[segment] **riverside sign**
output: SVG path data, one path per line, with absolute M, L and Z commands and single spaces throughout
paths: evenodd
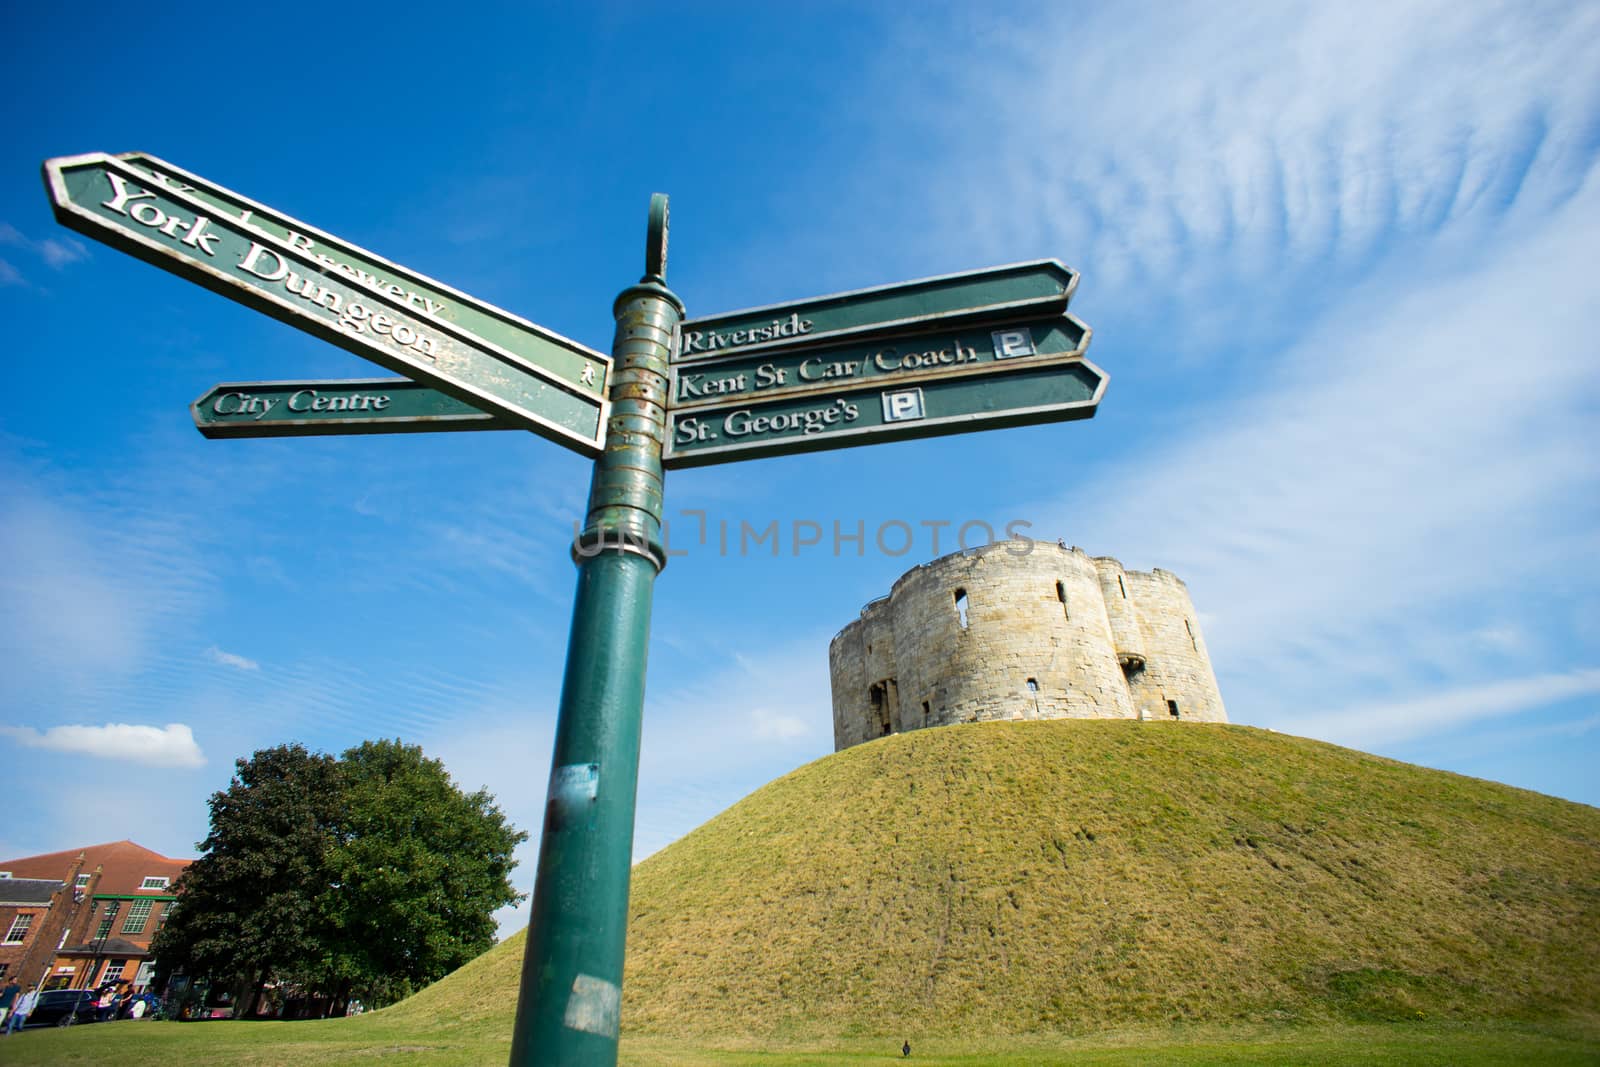
M 510 1063 L 616 1067 L 648 628 L 654 580 L 667 561 L 662 534 L 664 470 L 816 449 L 1092 416 L 1106 388 L 1106 375 L 1083 358 L 1091 331 L 1066 311 L 1078 274 L 1049 259 L 685 321 L 683 304 L 666 286 L 667 202 L 652 197 L 643 278 L 616 297 L 613 352 L 607 357 L 148 156 L 97 153 L 45 161 L 45 181 L 58 221 L 406 376 L 400 380 L 230 383 L 216 386 L 191 405 L 195 424 L 208 438 L 521 428 L 595 458 L 586 524 L 571 548 L 579 569 Z

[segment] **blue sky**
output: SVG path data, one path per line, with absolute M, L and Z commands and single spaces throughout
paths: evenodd
M 291 739 L 331 752 L 380 735 L 418 742 L 468 787 L 488 786 L 519 826 L 537 829 L 575 577 L 565 549 L 587 493 L 588 461 L 527 433 L 208 442 L 193 430 L 186 405 L 218 381 L 374 376 L 371 364 L 55 225 L 37 175 L 45 157 L 144 150 L 593 347 L 609 348 L 611 298 L 639 275 L 649 193 L 672 195 L 671 284 L 695 315 L 1027 259 L 1056 257 L 1083 272 L 1073 310 L 1096 330 L 1089 355 L 1112 379 L 1095 420 L 726 465 L 668 475 L 666 511 L 677 555 L 656 586 L 636 854 L 653 852 L 768 780 L 831 751 L 826 642 L 904 570 L 950 550 L 962 523 L 1008 524 L 1187 579 L 1232 719 L 1598 804 L 1600 482 L 1600 291 L 1592 267 L 1600 239 L 1600 8 L 1579 3 L 1304 5 L 799 5 L 396 6 L 300 15 L 91 4 L 8 16 L 0 83 L 14 106 L 0 173 L 0 305 L 10 372 L 0 410 L 0 749 L 9 796 L 0 856 L 123 838 L 187 856 L 238 756 Z M 795 521 L 868 531 L 867 543 L 794 547 Z M 909 551 L 880 550 L 872 532 L 899 521 L 916 531 Z M 781 546 L 739 549 L 739 529 L 782 528 Z

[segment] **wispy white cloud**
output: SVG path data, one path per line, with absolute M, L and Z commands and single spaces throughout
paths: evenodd
M 1355 707 L 1310 713 L 1295 719 L 1294 732 L 1341 744 L 1370 748 L 1453 730 L 1467 724 L 1509 715 L 1600 692 L 1600 669 L 1592 668 L 1557 674 L 1511 679 L 1397 702 L 1367 703 Z M 1594 724 L 1591 715 L 1586 724 L 1564 724 L 1579 735 Z
M 753 733 L 759 739 L 786 742 L 801 739 L 818 732 L 815 728 L 814 715 L 806 718 L 773 710 L 764 706 L 757 706 L 749 712 L 753 725 Z
M 204 547 L 219 527 L 192 520 L 184 510 L 183 461 L 157 447 L 87 485 L 0 437 L 0 491 L 7 504 L 0 512 L 0 557 L 8 561 L 0 574 L 0 667 L 17 697 L 49 704 L 91 698 L 96 687 L 121 683 L 163 655 L 160 644 L 188 627 L 206 603 L 205 587 L 212 576 Z M 169 495 L 157 505 L 147 487 L 158 481 Z
M 0 485 L 6 488 L 7 507 L 0 514 L 0 553 L 9 562 L 0 574 L 0 605 L 7 623 L 0 631 L 0 660 L 14 682 L 41 669 L 61 676 L 83 669 L 125 669 L 133 664 L 143 645 L 143 617 L 126 571 L 119 574 L 103 542 L 92 535 L 93 524 L 80 521 L 80 516 L 40 490 L 39 483 L 0 466 Z M 61 610 L 62 605 L 72 605 L 70 613 Z
M 1600 451 L 1593 421 L 1600 385 L 1592 364 L 1593 316 L 1583 266 L 1600 237 L 1600 191 L 1590 189 L 1487 261 L 1434 262 L 1403 278 L 1383 273 L 1356 290 L 1263 374 L 1265 384 L 1165 433 L 1043 513 L 1046 527 L 1070 530 L 1074 539 L 1143 566 L 1166 565 L 1185 577 L 1209 620 L 1206 630 L 1230 706 L 1248 720 L 1297 730 L 1287 704 L 1303 704 L 1309 683 L 1323 702 L 1435 687 L 1439 678 L 1488 682 L 1537 667 L 1574 667 L 1575 617 L 1600 580 L 1588 561 L 1600 530 Z
M 261 665 L 256 661 L 233 653 L 225 652 L 214 645 L 207 649 L 206 654 L 210 660 L 216 663 L 247 671 L 259 671 Z
M 1102 414 L 1135 410 L 1137 432 L 1113 463 L 1080 471 L 1080 489 L 1015 512 L 1038 517 L 1037 527 L 1139 566 L 1168 566 L 1190 582 L 1233 717 L 1301 733 L 1301 709 L 1407 704 L 1431 694 L 1511 686 L 1535 673 L 1557 677 L 1595 661 L 1595 625 L 1583 622 L 1600 581 L 1590 562 L 1600 531 L 1600 384 L 1591 353 L 1597 322 L 1588 250 L 1600 243 L 1600 88 L 1573 74 L 1600 52 L 1600 9 L 1569 4 L 1467 5 L 1428 0 L 1340 7 L 1211 3 L 1144 9 L 1045 6 L 1025 20 L 974 9 L 963 16 L 976 63 L 954 61 L 931 32 L 911 65 L 936 72 L 939 91 L 899 103 L 922 122 L 932 159 L 900 193 L 928 204 L 930 252 L 1014 261 L 1019 249 L 1062 257 L 1085 270 L 1077 309 L 1098 328 L 1095 351 L 1114 379 Z M 1437 717 L 1435 730 L 1459 729 L 1474 719 Z
M 10 224 L 0 221 L 0 246 L 18 249 L 42 262 L 52 270 L 58 271 L 73 263 L 89 259 L 89 250 L 82 242 L 72 237 L 50 237 L 38 240 L 30 239 Z M 26 284 L 22 274 L 12 265 L 0 259 L 0 284 Z
M 1146 315 L 1172 300 L 1200 315 L 1214 299 L 1232 312 L 1236 287 L 1249 283 L 1254 301 L 1291 286 L 1323 286 L 1366 269 L 1399 238 L 1497 218 L 1517 201 L 1542 212 L 1571 196 L 1593 164 L 1600 95 L 1580 76 L 1600 47 L 1600 8 L 1567 3 L 1463 4 L 1426 0 L 1408 3 L 1309 4 L 1195 3 L 1154 7 L 1043 5 L 1026 18 L 973 8 L 958 31 L 968 43 L 953 53 L 944 23 L 920 18 L 904 27 L 910 42 L 925 34 L 921 52 L 898 47 L 884 62 L 926 75 L 899 83 L 919 95 L 885 111 L 898 123 L 919 122 L 928 148 L 900 195 L 924 199 L 935 221 L 923 234 L 946 255 L 982 250 L 993 261 L 1016 259 L 1018 248 L 1063 256 L 1085 270 L 1084 299 Z M 1192 348 L 1151 359 L 1197 358 Z
M 175 722 L 162 727 L 120 723 L 110 723 L 99 726 L 83 725 L 55 726 L 42 731 L 29 727 L 0 727 L 0 732 L 25 746 L 105 759 L 126 761 L 153 766 L 193 768 L 203 766 L 206 760 L 188 725 Z
M 68 265 L 88 258 L 88 249 L 80 242 L 73 239 L 61 239 L 47 238 L 36 243 L 34 247 L 46 264 L 54 269 L 59 270 Z

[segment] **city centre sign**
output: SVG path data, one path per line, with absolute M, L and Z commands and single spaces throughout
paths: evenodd
M 216 386 L 190 405 L 194 423 L 203 436 L 214 439 L 426 432 L 445 430 L 494 430 L 523 428 L 518 422 L 488 414 L 445 393 L 407 379 L 386 378 L 330 381 L 224 383 Z

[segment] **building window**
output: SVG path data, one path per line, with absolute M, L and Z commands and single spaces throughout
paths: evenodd
M 82 888 L 87 887 L 91 879 L 92 875 L 88 874 L 79 874 L 76 878 L 74 883 L 76 888 Z
M 1191 644 L 1195 651 L 1198 651 L 1197 640 L 1194 630 L 1189 620 L 1185 619 L 1185 623 L 1186 629 L 1191 640 Z
M 142 890 L 162 890 L 167 888 L 169 884 L 169 879 L 165 877 L 150 876 L 144 878 L 139 888 Z
M 955 589 L 954 594 L 954 600 L 960 626 L 963 630 L 968 628 L 968 601 L 966 589 Z
M 107 938 L 110 934 L 113 923 L 121 907 L 120 902 L 114 900 L 107 903 L 102 919 L 95 935 L 97 939 Z
M 1062 606 L 1064 618 L 1070 619 L 1070 612 L 1068 606 L 1068 600 L 1063 581 L 1056 581 L 1055 586 L 1058 599 Z
M 17 914 L 5 938 L 4 944 L 18 944 L 23 942 L 34 919 L 34 914 Z
M 0 979 L 4 979 L 7 975 L 9 971 L 9 963 L 0 963 Z
M 149 900 L 140 900 L 132 903 L 122 926 L 122 933 L 135 935 L 144 933 L 154 902 Z
M 924 701 L 921 706 L 923 715 L 925 719 L 929 717 L 931 713 L 930 704 L 928 701 Z
M 101 983 L 119 982 L 127 964 L 127 959 L 112 959 L 101 978 Z
M 1119 588 L 1123 599 L 1127 599 L 1127 594 L 1123 576 L 1118 575 Z
M 1036 694 L 1039 688 L 1036 678 L 1028 678 L 1026 682 L 1029 692 Z
M 1179 708 L 1177 703 L 1175 700 L 1169 699 L 1167 703 L 1170 715 L 1174 719 L 1180 718 Z

